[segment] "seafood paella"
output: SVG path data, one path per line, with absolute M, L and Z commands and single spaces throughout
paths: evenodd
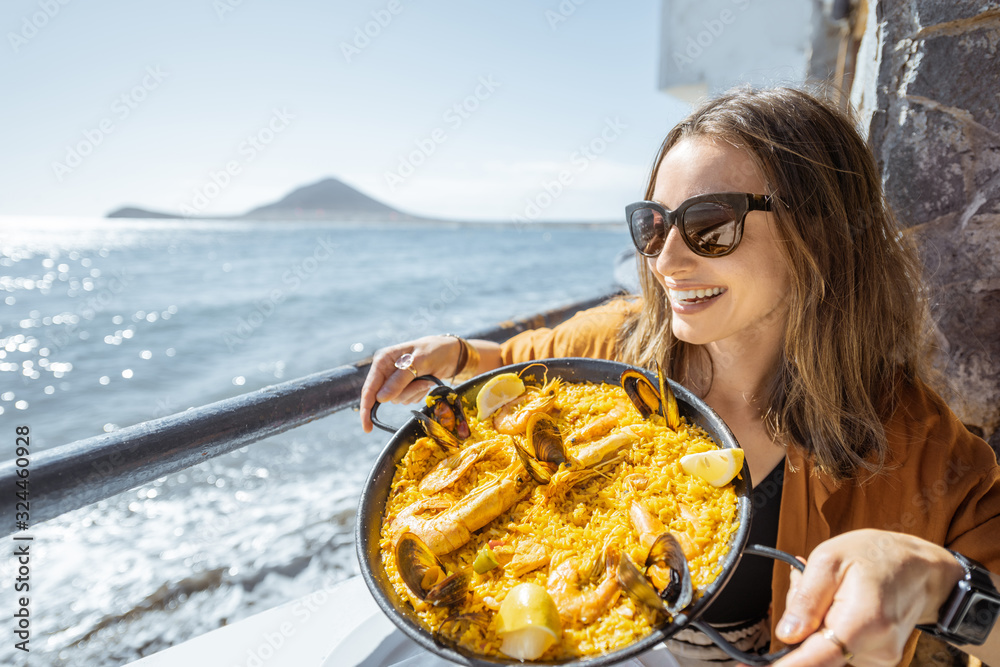
M 742 450 L 721 450 L 703 430 L 679 417 L 675 400 L 661 377 L 658 388 L 637 371 L 625 371 L 619 385 L 548 380 L 545 367 L 535 364 L 516 374 L 495 375 L 475 396 L 459 396 L 444 386 L 427 396 L 430 416 L 415 412 L 426 435 L 415 440 L 397 465 L 382 523 L 380 547 L 386 575 L 401 599 L 408 601 L 435 640 L 475 654 L 524 660 L 563 660 L 605 653 L 636 642 L 691 603 L 722 571 L 721 562 L 738 527 L 737 496 L 730 482 L 742 466 Z M 720 472 L 720 454 L 731 469 Z

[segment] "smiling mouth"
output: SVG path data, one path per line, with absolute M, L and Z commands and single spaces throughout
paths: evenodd
M 694 304 L 706 302 L 715 298 L 725 292 L 725 288 L 717 288 L 690 290 L 679 290 L 667 289 L 670 300 L 676 303 Z

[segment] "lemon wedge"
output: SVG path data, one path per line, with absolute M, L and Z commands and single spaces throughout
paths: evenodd
M 689 474 L 699 477 L 717 488 L 729 484 L 741 469 L 744 461 L 744 450 L 737 448 L 724 449 L 686 455 L 680 458 L 680 462 L 682 469 Z
M 477 397 L 478 420 L 486 419 L 502 406 L 524 393 L 525 387 L 520 377 L 513 373 L 503 373 L 493 377 L 484 384 Z
M 500 651 L 506 655 L 519 660 L 535 660 L 560 639 L 562 630 L 558 610 L 552 597 L 544 587 L 531 583 L 523 583 L 514 587 L 502 601 L 499 611 L 499 626 L 498 631 L 503 641 Z

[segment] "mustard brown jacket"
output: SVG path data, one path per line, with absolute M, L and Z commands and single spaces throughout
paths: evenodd
M 838 483 L 811 464 L 808 454 L 795 446 L 787 449 L 777 542 L 778 549 L 806 558 L 817 545 L 833 536 L 856 529 L 873 528 L 916 535 L 980 561 L 994 573 L 1000 573 L 1000 468 L 990 446 L 967 430 L 936 393 L 921 382 L 899 386 L 894 413 L 885 426 L 891 452 L 884 473 L 862 484 L 849 481 Z M 501 345 L 504 364 L 553 357 L 583 357 L 613 359 L 617 332 L 628 313 L 638 308 L 637 301 L 618 300 L 580 313 L 554 328 L 525 331 Z M 774 566 L 772 582 L 772 644 L 775 648 L 774 627 L 783 612 L 789 584 L 789 567 L 779 563 Z M 916 632 L 911 636 L 902 664 L 909 664 L 918 637 Z M 870 545 L 871 557 L 878 558 L 879 544 Z

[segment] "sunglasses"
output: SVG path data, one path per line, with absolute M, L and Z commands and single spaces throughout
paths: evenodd
M 749 211 L 771 211 L 771 196 L 745 193 L 716 193 L 695 196 L 686 200 L 672 212 L 656 202 L 642 201 L 626 206 L 626 217 L 633 242 L 639 253 L 647 257 L 657 257 L 663 249 L 671 225 L 676 225 L 687 247 L 697 255 L 705 257 L 720 257 L 732 253 L 739 244 L 742 237 L 744 221 Z

